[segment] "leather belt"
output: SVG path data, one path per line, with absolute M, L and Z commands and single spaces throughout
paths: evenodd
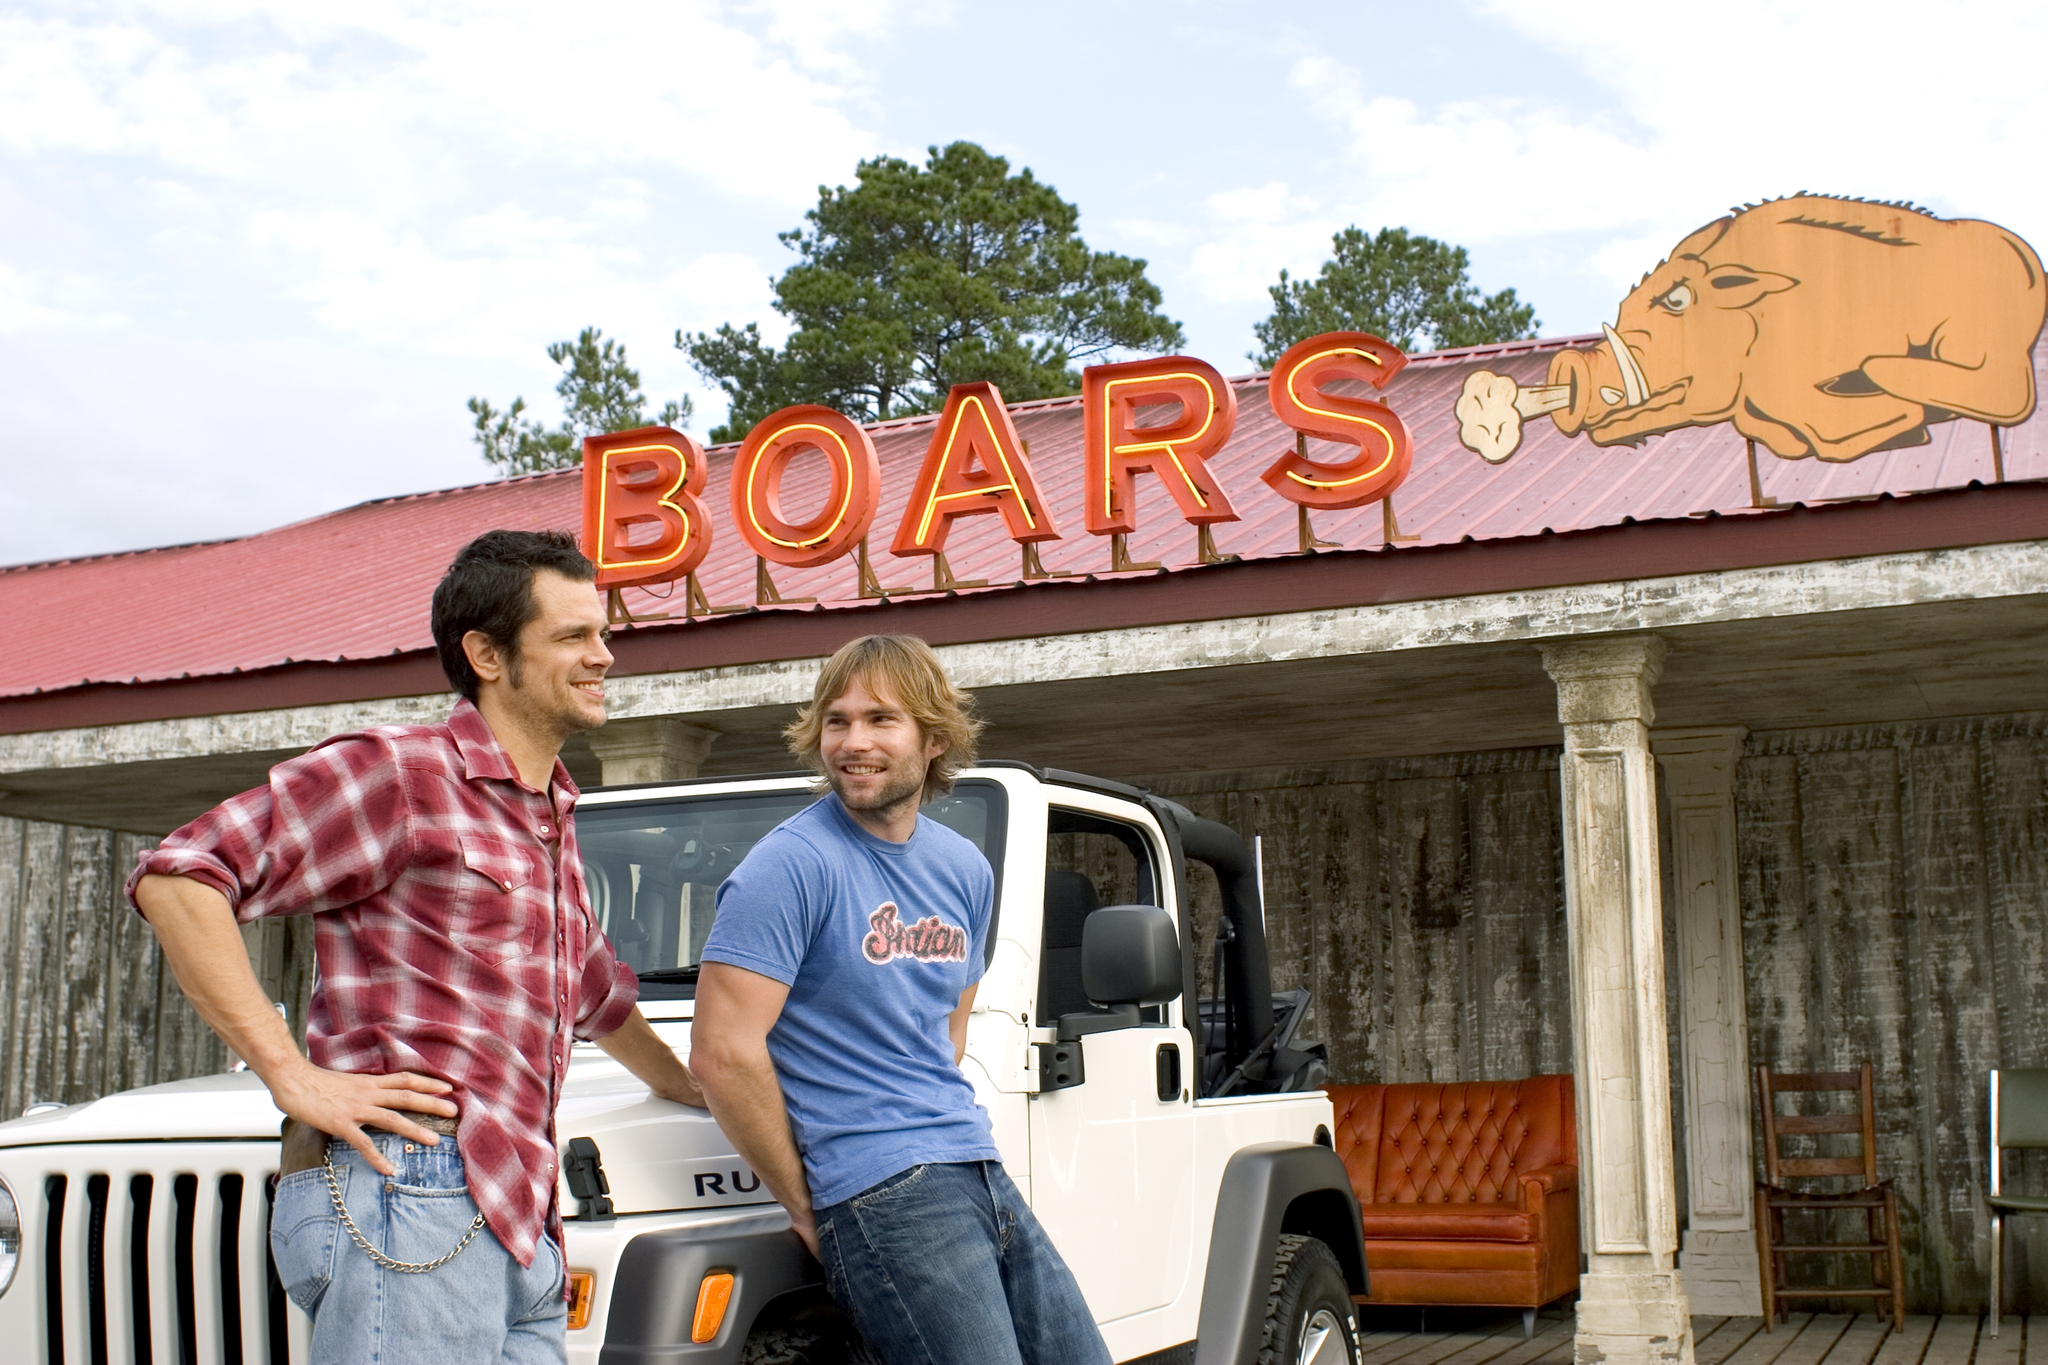
M 282 1124 L 279 1178 L 320 1166 L 323 1161 L 330 1135 L 288 1116 Z M 411 1119 L 420 1126 L 443 1136 L 456 1136 L 459 1118 L 425 1114 L 412 1114 Z M 367 1123 L 363 1130 L 373 1133 L 384 1133 L 390 1131 Z

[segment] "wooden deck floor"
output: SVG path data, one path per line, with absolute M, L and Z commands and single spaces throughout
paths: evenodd
M 1693 1319 L 1697 1365 L 2048 1365 L 2048 1317 L 2038 1337 L 2032 1333 L 2029 1318 L 2006 1316 L 1997 1339 L 1990 1337 L 1986 1319 L 1970 1316 L 1910 1316 L 1902 1333 L 1890 1333 L 1888 1319 L 1864 1315 L 1796 1314 L 1768 1334 L 1760 1317 L 1697 1317 Z M 1413 1309 L 1367 1308 L 1364 1315 L 1360 1365 L 1572 1365 L 1575 1319 L 1549 1312 L 1539 1318 L 1533 1338 L 1524 1339 L 1520 1314 L 1435 1308 L 1425 1318 Z

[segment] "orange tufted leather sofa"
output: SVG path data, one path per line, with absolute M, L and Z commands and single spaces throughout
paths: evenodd
M 1577 1152 L 1573 1081 L 1570 1075 L 1541 1075 L 1517 1081 L 1336 1086 L 1327 1088 L 1337 1113 L 1333 1147 L 1346 1167 L 1361 1208 L 1372 1292 L 1364 1303 L 1511 1306 L 1532 1310 L 1576 1290 L 1579 1280 Z

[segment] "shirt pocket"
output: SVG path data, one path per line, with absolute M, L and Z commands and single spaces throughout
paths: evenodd
M 501 957 L 514 950 L 535 948 L 536 927 L 545 920 L 547 897 L 534 850 L 467 833 L 460 838 L 460 866 L 451 919 L 452 936 L 459 945 L 484 956 Z

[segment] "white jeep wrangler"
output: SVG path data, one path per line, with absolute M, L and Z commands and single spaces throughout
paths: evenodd
M 1355 1363 L 1354 1297 L 1367 1289 L 1359 1212 L 1331 1142 L 1323 1049 L 1295 1041 L 1307 993 L 1271 993 L 1256 859 L 1236 832 L 1118 782 L 992 762 L 968 772 L 926 812 L 977 843 L 996 871 L 997 913 L 963 1065 L 989 1115 L 1008 1170 L 1070 1265 L 1117 1361 Z M 267 1257 L 267 1213 L 280 1115 L 246 1072 L 153 1086 L 0 1124 L 0 1339 L 9 1358 L 42 1365 L 304 1362 L 307 1320 L 282 1292 Z M 579 1365 L 832 1361 L 859 1358 L 813 1260 L 707 1114 L 657 1099 L 594 1046 L 577 1046 L 558 1119 L 572 1306 L 569 1355 Z M 606 788 L 585 795 L 575 818 L 593 902 L 621 956 L 642 975 L 642 1007 L 659 1033 L 686 1054 L 696 969 L 720 881 L 767 831 L 816 798 L 803 774 Z M 1215 928 L 1218 999 L 1197 1000 L 1189 863 L 1214 870 L 1224 913 Z

